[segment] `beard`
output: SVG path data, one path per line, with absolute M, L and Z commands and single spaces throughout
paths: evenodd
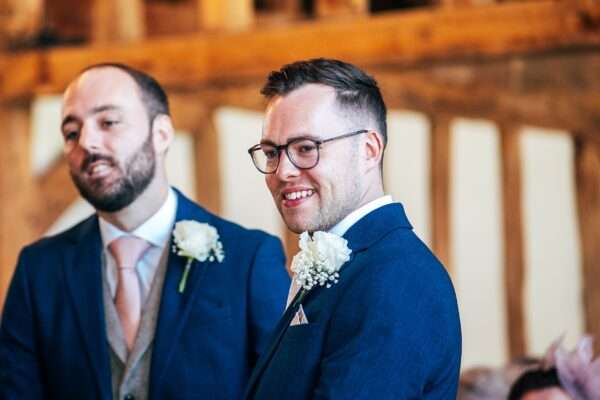
M 105 212 L 117 212 L 133 203 L 148 186 L 155 176 L 156 158 L 152 144 L 152 136 L 149 131 L 148 137 L 137 152 L 126 161 L 124 167 L 120 167 L 114 158 L 104 155 L 89 153 L 83 161 L 79 172 L 70 171 L 72 179 L 82 197 L 86 200 L 97 210 Z M 121 175 L 107 187 L 101 180 L 85 180 L 86 171 L 92 163 L 101 160 L 107 162 L 111 167 L 117 169 Z

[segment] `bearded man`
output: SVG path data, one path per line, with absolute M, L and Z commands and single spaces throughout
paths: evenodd
M 280 241 L 264 232 L 244 229 L 207 212 L 169 186 L 164 160 L 174 135 L 166 93 L 153 78 L 142 72 L 120 64 L 101 64 L 86 68 L 68 87 L 63 97 L 62 128 L 65 155 L 73 181 L 84 198 L 97 210 L 94 215 L 61 234 L 40 240 L 22 249 L 6 300 L 0 330 L 0 399 L 16 399 L 236 399 L 241 397 L 252 369 L 284 308 L 289 280 Z

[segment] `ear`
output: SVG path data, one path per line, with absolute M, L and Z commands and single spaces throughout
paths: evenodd
M 155 117 L 152 125 L 152 129 L 153 141 L 154 147 L 156 154 L 165 154 L 170 146 L 174 138 L 174 128 L 171 119 L 168 115 L 164 114 L 160 114 Z
M 365 136 L 364 146 L 365 152 L 365 159 L 368 170 L 375 167 L 379 168 L 383 154 L 384 147 L 382 138 L 380 134 L 373 130 L 369 130 L 369 131 Z

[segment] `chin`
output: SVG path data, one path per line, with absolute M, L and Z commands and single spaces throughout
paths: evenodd
M 283 216 L 282 215 L 284 222 L 289 230 L 297 234 L 299 234 L 305 231 L 306 227 L 300 222 L 297 219 Z

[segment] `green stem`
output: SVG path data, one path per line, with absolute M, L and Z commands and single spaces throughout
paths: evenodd
M 185 289 L 186 285 L 187 279 L 191 265 L 191 264 L 193 260 L 192 258 L 188 258 L 183 275 L 181 281 L 180 279 L 179 288 L 179 293 L 183 293 Z

